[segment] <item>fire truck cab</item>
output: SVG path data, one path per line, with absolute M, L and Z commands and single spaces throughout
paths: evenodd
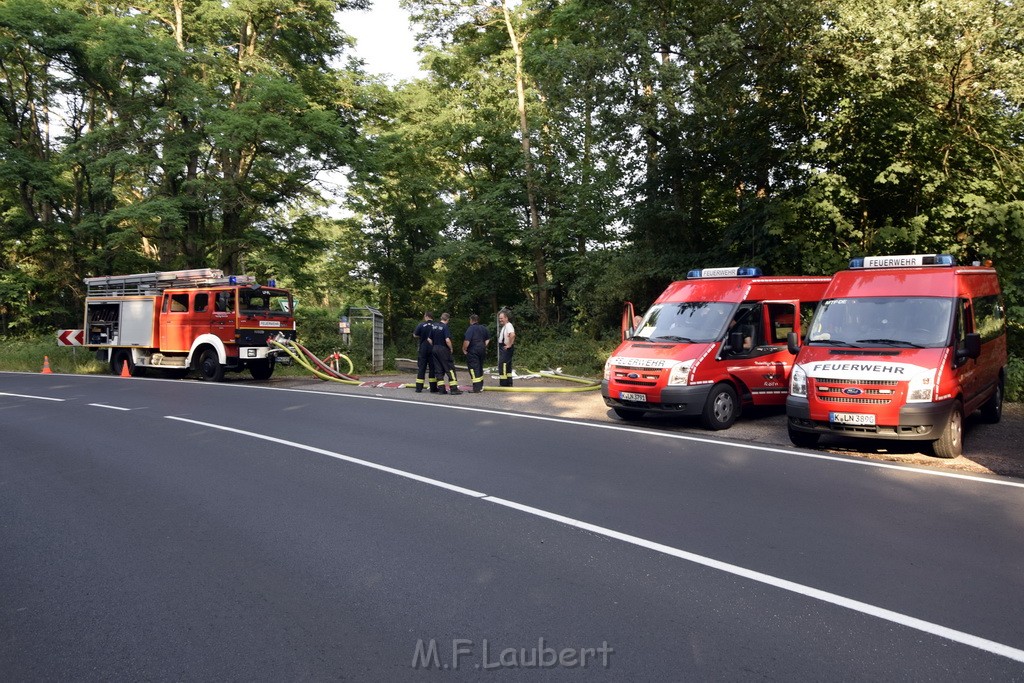
M 1001 416 L 1007 357 L 1007 345 L 1004 306 L 996 271 L 991 267 L 957 266 L 951 255 L 910 255 L 855 258 L 847 270 L 836 273 L 803 341 L 790 339 L 791 351 L 797 355 L 786 405 L 789 437 L 796 446 L 812 447 L 824 433 L 853 437 L 929 441 L 937 457 L 952 458 L 962 454 L 963 418 L 980 409 L 987 422 L 998 422 Z
M 745 405 L 783 405 L 793 358 L 786 348 L 790 332 L 799 337 L 830 280 L 826 277 L 765 277 L 758 268 L 712 268 L 691 271 L 685 280 L 671 283 L 635 326 L 633 305 L 627 302 L 622 315 L 622 342 L 605 364 L 602 393 L 606 404 L 623 420 L 637 420 L 649 412 L 700 416 L 704 426 L 715 431 L 731 427 Z
M 142 375 L 147 367 L 186 373 L 194 369 L 203 380 L 220 381 L 226 372 L 247 369 L 255 379 L 267 379 L 272 375 L 278 352 L 267 341 L 271 339 L 295 339 L 295 327 L 292 297 L 288 291 L 275 286 L 258 284 L 252 276 L 224 276 L 222 271 L 214 269 L 187 270 L 86 278 L 85 344 L 117 374 L 126 363 L 132 376 Z

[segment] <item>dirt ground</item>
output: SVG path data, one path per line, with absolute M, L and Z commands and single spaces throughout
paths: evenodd
M 370 392 L 375 394 L 457 405 L 470 405 L 490 409 L 504 409 L 516 412 L 625 424 L 604 404 L 599 390 L 582 390 L 585 385 L 561 380 L 535 377 L 515 380 L 515 392 L 500 391 L 496 378 L 488 377 L 485 382 L 486 391 L 478 394 L 470 393 L 464 372 L 460 377 L 464 394 L 457 396 L 413 393 L 414 373 L 403 373 L 394 375 L 365 377 L 362 387 L 304 378 L 276 378 L 270 381 L 273 386 L 353 393 Z M 965 420 L 965 456 L 947 460 L 931 457 L 927 443 L 865 440 L 825 436 L 820 440 L 817 451 L 961 472 L 994 474 L 1024 479 L 1024 404 L 1005 403 L 1002 421 L 996 425 L 982 423 L 976 414 Z M 668 417 L 653 415 L 644 421 L 630 425 L 744 442 L 793 448 L 788 438 L 784 409 L 774 408 L 747 411 L 731 429 L 720 432 L 710 432 L 703 429 L 695 418 Z

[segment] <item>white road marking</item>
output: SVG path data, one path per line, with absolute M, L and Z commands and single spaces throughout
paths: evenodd
M 1024 483 L 1008 479 L 913 467 L 899 464 L 812 452 L 808 452 L 778 447 L 759 446 L 754 444 L 651 430 L 614 424 L 604 424 L 474 407 L 429 403 L 419 400 L 319 391 L 304 389 L 213 383 L 189 383 L 193 387 L 204 387 L 208 390 L 219 388 L 234 390 L 255 390 L 298 393 L 362 400 L 393 402 L 424 407 L 457 410 L 521 419 L 544 421 L 573 425 L 579 427 L 630 432 L 644 436 L 727 446 L 781 455 L 793 456 L 848 465 L 899 471 L 921 476 L 928 476 L 964 480 L 989 485 L 1007 486 L 1024 489 Z M 104 381 L 121 378 L 101 375 L 75 375 L 76 378 Z M 148 378 L 134 378 L 140 381 L 164 382 L 169 380 Z M 0 373 L 24 375 L 28 373 Z M 27 396 L 26 398 L 43 398 Z
M 411 473 L 375 463 L 319 448 L 278 438 L 214 424 L 173 416 L 164 416 L 169 419 L 256 438 L 278 444 L 327 456 L 348 462 L 410 479 L 476 498 L 484 498 L 486 494 Z
M 1024 482 L 955 472 L 918 468 L 905 465 L 812 452 L 808 452 L 778 447 L 763 446 L 742 442 L 734 442 L 719 438 L 711 438 L 618 425 L 613 423 L 605 424 L 475 407 L 446 405 L 415 400 L 307 390 L 269 387 L 250 387 L 255 389 L 315 394 L 363 400 L 375 400 L 487 414 L 513 418 L 568 424 L 580 427 L 628 432 L 651 437 L 728 446 L 750 450 L 840 463 L 846 465 L 887 469 L 922 475 L 964 480 L 985 484 L 1024 488 Z
M 220 425 L 172 416 L 164 416 L 169 419 L 241 435 L 323 455 L 434 486 L 583 530 L 734 575 L 907 627 L 1023 663 L 1024 651 L 1010 646 L 836 594 L 749 569 L 565 516 L 517 503 L 451 484 L 331 451 L 287 440 Z
M 29 395 L 19 394 L 4 392 L 0 392 L 0 395 L 21 398 L 52 401 L 59 402 L 64 402 L 66 399 Z
M 124 411 L 129 411 L 132 409 L 123 407 L 94 403 L 90 403 L 89 406 L 97 407 L 115 410 Z
M 856 600 L 777 577 L 641 538 L 495 497 L 487 496 L 484 500 L 641 547 L 781 589 L 888 621 L 1024 663 L 1024 650 L 1016 648 Z

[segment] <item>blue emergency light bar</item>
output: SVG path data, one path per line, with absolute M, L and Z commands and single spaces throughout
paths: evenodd
M 877 256 L 860 257 L 851 259 L 849 267 L 853 269 L 870 268 L 896 268 L 930 266 L 956 266 L 955 258 L 948 254 L 934 255 L 911 255 Z
M 692 270 L 687 273 L 687 279 L 702 279 L 715 278 L 738 277 L 758 277 L 763 274 L 760 268 L 756 267 L 728 267 L 726 268 L 714 268 L 696 269 Z

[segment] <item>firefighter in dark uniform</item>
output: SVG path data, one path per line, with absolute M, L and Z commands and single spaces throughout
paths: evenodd
M 432 312 L 427 311 L 424 315 L 424 319 L 416 328 L 413 335 L 419 341 L 417 359 L 417 374 L 415 391 L 420 394 L 427 378 L 429 378 L 430 392 L 434 393 L 438 392 L 435 375 L 435 370 L 430 339 L 434 324 Z
M 449 313 L 442 313 L 440 323 L 432 323 L 431 341 L 435 376 L 437 381 L 438 394 L 447 394 L 458 395 L 463 392 L 458 388 L 453 359 L 453 351 L 448 323 Z M 447 382 L 449 389 L 444 388 Z
M 466 330 L 462 349 L 466 358 L 472 382 L 472 393 L 482 392 L 484 379 L 483 372 L 483 365 L 489 343 L 489 330 L 479 323 L 479 316 L 473 313 L 470 317 L 470 325 Z

